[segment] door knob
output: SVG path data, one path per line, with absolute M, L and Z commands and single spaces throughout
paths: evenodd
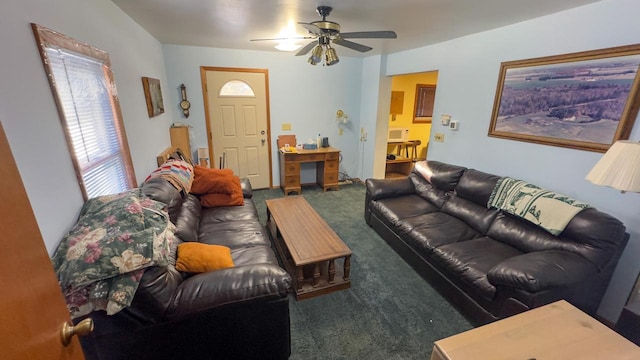
M 90 318 L 86 318 L 74 326 L 66 322 L 62 325 L 61 332 L 61 340 L 63 345 L 66 346 L 70 345 L 71 340 L 74 335 L 82 336 L 86 336 L 94 330 L 94 321 Z

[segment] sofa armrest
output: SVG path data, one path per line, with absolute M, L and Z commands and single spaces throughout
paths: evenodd
M 546 251 L 534 252 L 510 258 L 502 262 L 489 271 L 487 275 L 489 282 L 495 286 L 502 285 L 521 289 L 531 292 L 536 292 L 555 287 L 567 287 L 587 280 L 598 272 L 597 266 L 577 254 L 564 251 L 554 250 Z
M 412 182 L 407 178 L 401 178 L 397 179 L 367 179 L 365 183 L 367 195 L 367 199 L 372 200 L 377 200 L 390 197 L 395 197 L 405 195 L 414 194 L 415 190 Z
M 271 264 L 245 265 L 195 275 L 182 282 L 175 293 L 173 300 L 166 314 L 167 319 L 174 319 L 228 304 L 247 302 L 258 300 L 268 301 L 288 296 L 291 288 L 291 277 L 280 267 Z
M 252 187 L 250 182 L 248 178 L 241 178 L 240 181 L 242 191 L 244 199 L 245 198 L 252 198 Z

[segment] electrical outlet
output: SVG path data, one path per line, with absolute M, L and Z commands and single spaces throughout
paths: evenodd
M 343 129 L 341 128 L 339 128 L 338 135 L 343 135 Z
M 434 138 L 435 141 L 440 142 L 444 142 L 444 135 L 445 137 L 444 133 L 435 133 Z

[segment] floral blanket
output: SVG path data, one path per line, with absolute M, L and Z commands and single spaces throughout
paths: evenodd
M 514 215 L 519 216 L 543 228 L 550 233 L 554 235 L 559 235 L 573 218 L 577 214 L 581 211 L 591 206 L 562 194 L 549 191 L 532 184 L 519 180 L 507 177 L 499 179 L 491 195 L 487 205 L 488 208 L 494 207 L 508 212 Z
M 72 318 L 76 318 L 96 310 L 106 310 L 107 314 L 112 315 L 129 306 L 134 296 L 145 268 L 156 265 L 167 266 L 170 247 L 174 240 L 174 226 L 169 220 L 164 204 L 145 197 L 138 188 L 123 193 L 99 197 L 88 200 L 82 208 L 79 219 L 73 228 L 62 240 L 52 257 L 52 261 Z

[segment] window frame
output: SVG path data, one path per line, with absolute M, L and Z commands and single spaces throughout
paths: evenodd
M 129 189 L 136 187 L 136 180 L 125 130 L 115 82 L 108 53 L 89 44 L 80 42 L 70 37 L 34 23 L 31 23 L 32 28 L 37 45 L 56 105 L 59 116 L 78 182 L 84 199 L 89 200 L 86 185 L 83 179 L 83 170 L 77 158 L 61 98 L 55 83 L 55 78 L 46 52 L 46 48 L 58 48 L 67 50 L 90 58 L 101 63 L 109 95 L 118 144 L 126 175 L 126 182 Z
M 436 89 L 436 85 L 430 84 L 416 84 L 416 88 L 414 106 L 414 110 L 413 123 L 431 123 L 432 121 Z M 424 106 L 420 107 L 419 105 L 424 103 L 424 101 L 429 101 L 426 107 Z M 426 110 L 424 109 L 431 110 L 426 113 L 419 113 L 419 110 Z M 427 98 L 429 95 L 431 99 Z

